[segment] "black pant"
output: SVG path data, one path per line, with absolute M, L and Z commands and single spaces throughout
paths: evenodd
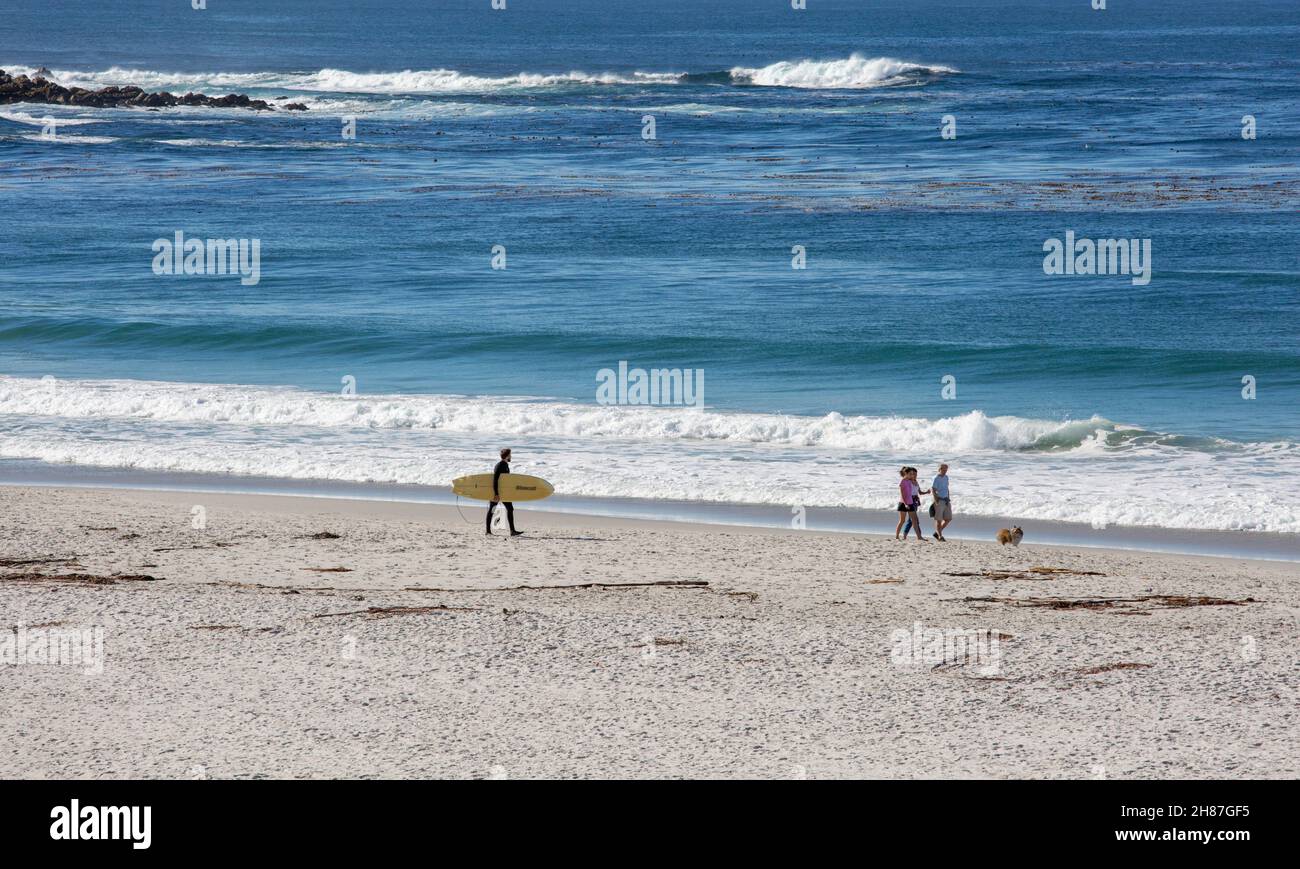
M 505 508 L 509 526 L 511 532 L 515 531 L 513 516 L 513 504 L 510 502 L 501 502 Z M 493 513 L 498 501 L 491 501 L 486 516 L 486 531 L 491 532 Z

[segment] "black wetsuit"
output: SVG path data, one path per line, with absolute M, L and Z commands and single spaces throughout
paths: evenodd
M 493 485 L 494 495 L 499 496 L 499 480 L 502 474 L 510 473 L 509 464 L 503 459 L 495 465 Z M 505 506 L 509 527 L 512 534 L 516 531 L 513 518 L 513 504 L 509 502 L 501 502 Z M 493 513 L 498 500 L 491 500 L 486 517 L 486 527 L 487 533 L 491 533 Z

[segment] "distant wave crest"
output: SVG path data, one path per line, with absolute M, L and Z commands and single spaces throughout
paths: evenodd
M 150 90 L 241 90 L 277 89 L 329 93 L 378 94 L 431 94 L 486 93 L 504 90 L 575 86 L 626 85 L 669 85 L 689 83 L 717 83 L 809 89 L 861 89 L 917 82 L 935 76 L 957 72 L 952 68 L 907 62 L 886 57 L 869 58 L 856 54 L 844 59 L 784 61 L 761 67 L 738 67 L 716 72 L 669 72 L 591 73 L 576 70 L 556 73 L 521 72 L 498 76 L 474 75 L 446 68 L 384 72 L 358 72 L 331 68 L 299 73 L 254 72 L 248 73 L 176 73 L 114 67 L 99 71 L 53 70 L 51 76 L 62 85 L 88 88 L 133 85 Z M 13 74 L 32 74 L 34 70 L 26 66 L 0 66 Z
M 778 62 L 761 68 L 734 67 L 729 73 L 734 80 L 762 86 L 816 89 L 861 89 L 909 83 L 928 77 L 956 73 L 955 69 L 906 62 L 887 57 L 869 58 L 854 53 L 850 58 L 825 61 L 806 60 Z
M 60 116 L 53 117 L 46 115 L 38 117 L 26 112 L 18 111 L 0 111 L 0 119 L 33 126 L 44 127 L 53 121 L 55 127 L 74 126 L 89 124 L 102 123 L 102 119 L 75 118 Z

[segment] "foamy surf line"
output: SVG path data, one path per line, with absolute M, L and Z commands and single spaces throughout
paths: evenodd
M 955 507 L 963 516 L 1016 517 L 1035 522 L 1083 522 L 1102 530 L 1114 527 L 1291 533 L 1300 532 L 1300 511 L 1275 482 L 1300 473 L 1300 448 L 1285 442 L 1248 444 L 1158 434 L 1100 419 L 1058 421 L 986 416 L 977 410 L 945 419 L 830 415 L 806 417 L 677 408 L 609 407 L 544 399 L 415 395 L 348 396 L 282 388 L 183 383 L 0 378 L 0 411 L 9 418 L 0 433 L 0 457 L 76 467 L 250 478 L 279 477 L 324 483 L 446 487 L 451 479 L 483 466 L 503 444 L 515 447 L 521 472 L 544 476 L 566 497 L 664 502 L 754 504 L 867 511 L 892 509 L 897 497 L 897 469 L 903 462 L 929 470 L 942 459 L 954 467 Z
M 933 77 L 956 74 L 957 70 L 944 66 L 909 62 L 887 57 L 868 58 L 858 53 L 846 58 L 823 60 L 805 59 L 777 62 L 759 67 L 735 66 L 726 70 L 696 73 L 643 71 L 594 73 L 577 70 L 551 73 L 522 72 L 497 76 L 479 75 L 443 68 L 386 72 L 359 72 L 330 68 L 310 72 L 184 73 L 114 67 L 101 71 L 52 70 L 51 78 L 62 85 L 94 89 L 110 86 L 134 85 L 150 90 L 170 89 L 195 90 L 285 90 L 309 92 L 366 94 L 425 94 L 490 93 L 502 90 L 584 86 L 708 84 L 712 83 L 798 89 L 867 89 L 920 82 Z M 24 65 L 0 64 L 12 74 L 32 75 L 36 69 Z

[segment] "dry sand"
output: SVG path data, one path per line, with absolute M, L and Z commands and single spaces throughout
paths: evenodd
M 77 665 L 1 665 L 0 777 L 452 777 L 830 777 L 1295 778 L 1299 773 L 1296 564 L 1101 550 L 959 542 L 900 543 L 885 537 L 684 525 L 517 512 L 525 538 L 485 537 L 480 512 L 409 504 L 264 496 L 0 487 L 0 629 L 104 628 L 104 672 L 88 675 Z M 920 621 L 922 629 L 991 631 L 1001 639 L 979 659 L 899 660 L 894 643 Z M 1109 604 L 1036 606 L 1045 602 L 1120 599 Z M 206 529 L 192 528 L 194 506 L 202 506 Z

